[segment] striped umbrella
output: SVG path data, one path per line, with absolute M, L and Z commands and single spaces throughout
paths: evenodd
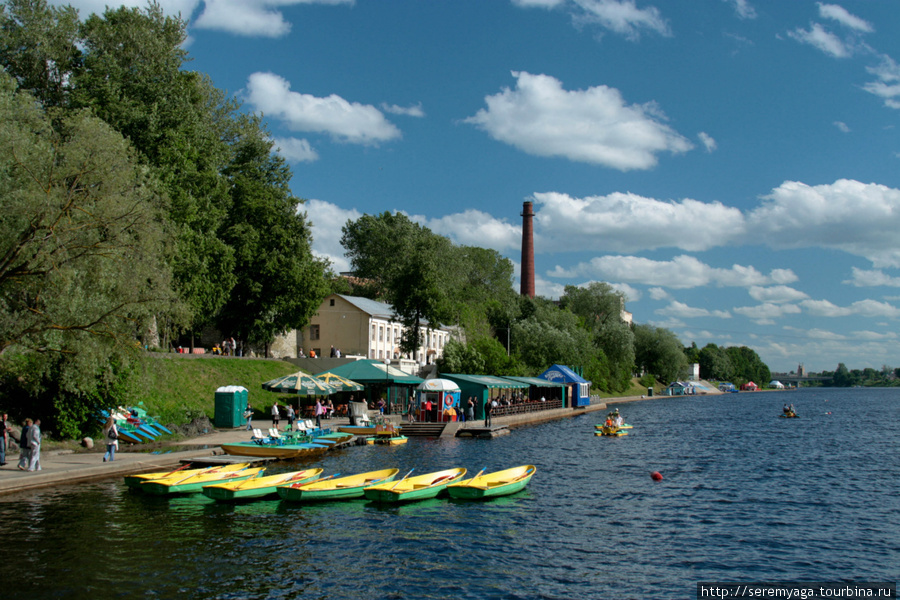
M 339 391 L 324 381 L 304 372 L 299 372 L 271 380 L 262 384 L 263 389 L 274 392 L 289 393 L 295 394 L 301 396 L 325 396 L 333 394 Z
M 333 373 L 326 373 L 328 372 L 317 375 L 316 377 L 324 381 L 338 392 L 357 391 L 362 391 L 365 387 L 361 384 Z

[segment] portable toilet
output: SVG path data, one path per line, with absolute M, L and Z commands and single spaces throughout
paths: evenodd
M 240 427 L 244 422 L 243 414 L 246 408 L 248 401 L 248 390 L 241 386 L 232 385 L 218 388 L 215 393 L 215 399 L 214 422 L 215 427 L 228 428 L 233 428 Z

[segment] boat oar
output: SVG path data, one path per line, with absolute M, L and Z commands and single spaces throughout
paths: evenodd
M 291 484 L 289 487 L 297 488 L 315 483 L 317 483 L 338 477 L 342 474 L 337 473 L 326 477 L 307 482 Z
M 470 481 L 470 483 L 472 483 L 486 470 L 486 466 L 485 468 L 482 468 Z
M 256 477 L 252 476 L 238 483 L 238 485 L 234 489 L 236 490 L 242 488 L 246 484 L 263 475 L 265 468 L 263 468 L 257 472 Z
M 392 490 L 395 488 L 411 474 L 414 470 L 414 468 L 412 468 L 408 473 L 390 488 Z
M 171 486 L 175 486 L 189 479 L 211 472 L 212 470 L 222 468 L 220 467 L 211 467 L 204 469 L 197 473 L 188 476 L 169 485 Z
M 178 468 L 171 472 L 161 476 L 158 478 L 163 478 L 168 477 L 176 473 L 177 472 L 182 470 L 191 466 L 191 463 L 187 463 L 181 467 Z

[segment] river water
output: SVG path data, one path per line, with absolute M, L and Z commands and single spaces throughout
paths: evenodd
M 200 495 L 166 499 L 127 490 L 120 479 L 0 497 L 0 531 L 4 532 L 0 561 L 3 598 L 177 598 L 468 599 L 695 598 L 697 581 L 898 581 L 900 577 L 900 389 L 806 389 L 798 391 L 658 399 L 619 405 L 633 429 L 626 438 L 595 437 L 592 431 L 602 412 L 514 429 L 511 435 L 493 439 L 410 440 L 405 446 L 356 446 L 328 454 L 314 462 L 282 463 L 269 471 L 315 466 L 345 474 L 390 467 L 419 474 L 460 465 L 474 472 L 534 463 L 538 470 L 528 489 L 516 495 L 477 504 L 438 499 L 396 507 L 380 507 L 364 500 L 308 505 L 271 501 L 222 506 Z M 801 419 L 778 419 L 785 402 L 794 404 Z M 664 481 L 652 481 L 651 471 L 660 471 Z

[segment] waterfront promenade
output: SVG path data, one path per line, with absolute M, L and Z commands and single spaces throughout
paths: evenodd
M 0 468 L 0 494 L 4 494 L 60 485 L 71 484 L 122 476 L 134 473 L 164 470 L 177 467 L 185 459 L 200 459 L 223 454 L 220 445 L 248 440 L 248 430 L 242 427 L 231 429 L 217 429 L 208 434 L 160 445 L 128 446 L 121 444 L 114 461 L 103 463 L 102 458 L 106 447 L 101 443 L 90 451 L 54 450 L 46 449 L 41 452 L 42 471 L 36 472 L 25 472 L 17 468 L 18 454 L 7 454 L 7 464 Z M 497 416 L 492 419 L 492 426 L 515 427 L 605 410 L 608 406 L 643 400 L 642 396 L 635 397 L 610 398 L 586 407 L 574 409 L 568 408 L 505 416 Z M 323 426 L 333 428 L 349 425 L 348 418 L 335 418 L 323 422 Z M 272 426 L 270 420 L 255 420 L 252 426 L 265 430 Z M 484 424 L 482 419 L 471 422 L 472 426 Z M 151 452 L 156 449 L 161 451 L 157 455 Z M 467 423 L 460 423 L 459 427 L 465 427 Z

